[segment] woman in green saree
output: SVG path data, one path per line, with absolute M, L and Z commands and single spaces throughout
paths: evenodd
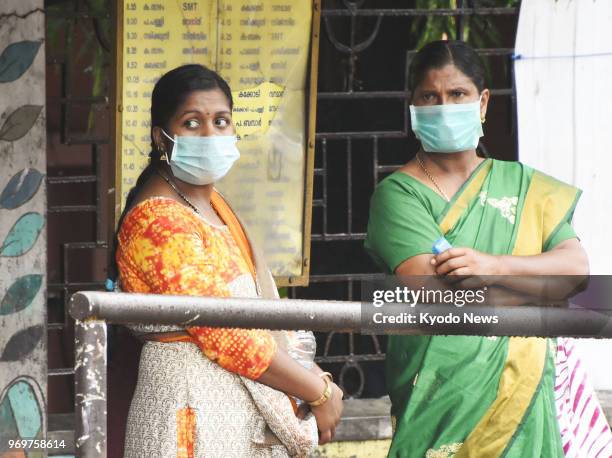
M 398 276 L 418 275 L 463 276 L 496 275 L 502 285 L 512 275 L 584 275 L 588 273 L 588 259 L 571 226 L 571 218 L 581 191 L 518 162 L 506 162 L 478 157 L 476 151 L 489 101 L 489 92 L 484 86 L 484 70 L 476 53 L 466 44 L 456 41 L 439 41 L 428 44 L 416 55 L 411 65 L 409 86 L 412 94 L 411 117 L 412 127 L 422 144 L 414 159 L 382 181 L 377 187 L 371 201 L 366 249 L 385 270 Z M 555 402 L 555 356 L 557 348 L 553 339 L 463 336 L 391 336 L 388 341 L 387 360 L 387 384 L 392 403 L 394 434 L 389 457 L 564 457 L 568 450 L 557 417 Z M 432 254 L 432 244 L 443 235 L 454 247 L 436 256 Z M 584 440 L 592 448 L 599 435 Z M 601 456 L 595 451 L 574 456 Z

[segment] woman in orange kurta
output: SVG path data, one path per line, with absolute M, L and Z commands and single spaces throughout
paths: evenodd
M 308 370 L 288 356 L 286 334 L 261 330 L 145 325 L 135 325 L 131 328 L 145 341 L 140 360 L 138 381 L 129 412 L 125 448 L 125 457 L 292 456 L 306 454 L 317 443 L 330 441 L 341 414 L 341 390 L 316 366 Z M 253 254 L 256 249 L 247 240 L 246 233 L 225 201 L 213 188 L 214 182 L 224 176 L 238 156 L 231 117 L 232 101 L 230 88 L 216 73 L 200 65 L 187 65 L 168 72 L 157 83 L 153 91 L 151 111 L 152 139 L 151 161 L 128 196 L 115 241 L 116 276 L 121 289 L 129 292 L 227 297 L 259 297 L 261 289 L 274 290 L 269 272 Z M 295 416 L 287 395 L 306 401 L 316 421 L 301 421 Z
M 126 291 L 144 293 L 226 297 L 232 296 L 257 297 L 254 280 L 247 264 L 226 225 L 220 226 L 207 221 L 173 199 L 154 196 L 136 205 L 124 220 L 119 235 L 119 246 L 116 257 L 120 269 L 122 288 Z M 260 330 L 190 327 L 185 329 L 207 357 L 232 372 L 256 379 L 267 369 L 276 350 L 276 343 L 269 332 Z

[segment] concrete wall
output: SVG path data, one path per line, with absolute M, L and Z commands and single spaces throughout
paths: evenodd
M 1 0 L 0 5 L 0 438 L 0 456 L 6 455 L 9 439 L 40 439 L 46 436 L 47 343 L 46 338 L 46 195 L 44 176 L 46 172 L 44 23 L 43 0 Z M 22 452 L 12 450 L 15 456 L 22 456 Z M 44 454 L 36 452 L 27 456 L 36 456 Z
M 612 138 L 610 134 L 610 115 L 612 111 L 612 94 L 609 90 L 609 81 L 612 70 L 612 46 L 609 39 L 609 29 L 612 22 L 612 2 L 598 1 L 557 0 L 559 1 L 522 2 L 515 51 L 524 57 L 515 62 L 520 160 L 557 178 L 581 188 L 583 192 L 574 216 L 574 226 L 588 254 L 592 275 L 612 275 L 609 235 L 612 222 L 610 199 L 610 183 L 612 179 Z M 584 340 L 579 341 L 582 359 L 597 390 L 612 390 L 612 340 Z M 611 310 L 612 297 L 607 296 L 603 302 L 592 306 Z

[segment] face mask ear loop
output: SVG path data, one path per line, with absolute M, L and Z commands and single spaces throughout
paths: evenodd
M 160 128 L 161 132 L 171 141 L 174 143 L 176 143 L 175 139 L 174 139 L 168 135 L 165 131 L 165 130 Z

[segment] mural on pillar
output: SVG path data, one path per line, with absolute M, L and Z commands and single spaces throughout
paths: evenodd
M 46 194 L 44 187 L 45 155 L 44 94 L 44 53 L 41 49 L 44 32 L 44 18 L 41 11 L 42 0 L 9 1 L 0 6 L 0 43 L 9 43 L 0 52 L 0 329 L 0 446 L 0 457 L 28 457 L 43 456 L 43 451 L 34 449 L 22 450 L 9 447 L 9 439 L 44 439 L 46 432 L 46 352 L 45 307 L 46 255 L 45 216 Z M 32 40 L 32 35 L 41 37 L 40 41 Z

